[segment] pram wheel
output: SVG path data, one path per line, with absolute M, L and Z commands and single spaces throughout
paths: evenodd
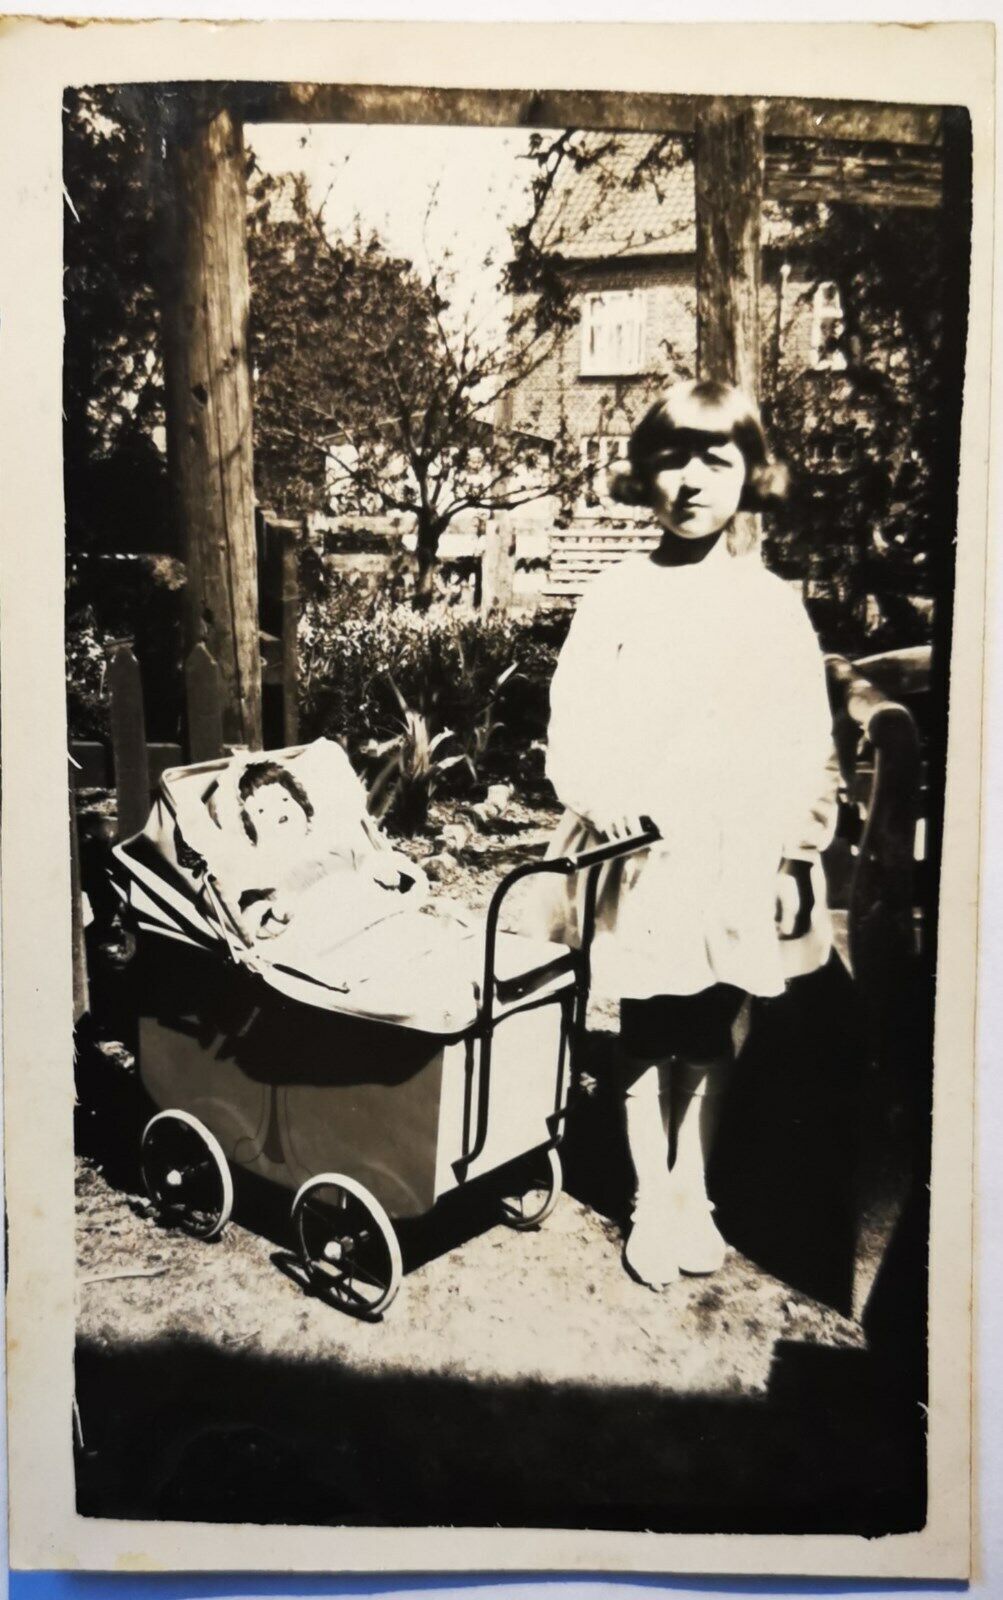
M 513 1170 L 521 1179 L 528 1179 L 528 1186 L 518 1193 L 505 1195 L 503 1202 L 506 1223 L 518 1231 L 529 1230 L 540 1226 L 553 1212 L 563 1188 L 563 1170 L 560 1155 L 556 1148 L 551 1147 L 522 1160 Z
M 374 1319 L 389 1307 L 399 1289 L 403 1273 L 401 1252 L 394 1228 L 384 1208 L 362 1184 L 344 1174 L 322 1173 L 305 1181 L 293 1201 L 292 1218 L 301 1259 L 314 1290 L 339 1308 L 366 1319 Z
M 227 1161 L 216 1138 L 197 1118 L 181 1109 L 157 1113 L 146 1126 L 141 1139 L 141 1170 L 147 1193 L 165 1222 L 203 1240 L 215 1239 L 222 1231 L 231 1215 L 233 1203 L 233 1184 Z

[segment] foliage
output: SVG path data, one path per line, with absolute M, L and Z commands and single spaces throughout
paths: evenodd
M 103 739 L 109 735 L 105 672 L 111 641 L 126 637 L 134 640 L 144 683 L 147 731 L 151 740 L 177 740 L 182 716 L 180 662 L 182 658 L 181 594 L 184 570 L 172 558 L 143 556 L 130 559 L 93 553 L 70 554 L 67 564 L 66 611 L 66 655 L 68 722 L 72 739 Z
M 503 669 L 487 686 L 486 695 L 481 708 L 466 731 L 462 759 L 474 782 L 479 782 L 486 769 L 492 746 L 498 736 L 504 733 L 505 723 L 498 718 L 499 702 L 505 686 L 518 670 L 518 662 L 514 661 Z M 468 672 L 461 641 L 458 648 L 463 671 Z
M 526 619 L 510 614 L 479 614 L 437 604 L 422 612 L 398 604 L 384 591 L 345 577 L 323 598 L 309 601 L 301 623 L 301 714 L 304 737 L 330 736 L 339 739 L 353 756 L 364 756 L 382 742 L 400 737 L 401 703 L 425 721 L 429 737 L 448 728 L 456 740 L 449 750 L 462 758 L 449 767 L 449 787 L 480 786 L 500 778 L 526 783 L 526 751 L 546 734 L 550 680 L 570 619 L 570 612 L 539 613 Z
M 328 509 L 327 463 L 332 433 L 381 400 L 373 380 L 373 362 L 362 353 L 362 330 L 371 325 L 393 330 L 387 341 L 399 370 L 426 365 L 432 358 L 431 310 L 428 293 L 406 262 L 388 255 L 375 235 L 328 238 L 321 214 L 311 212 L 305 178 L 256 173 L 249 191 L 248 248 L 251 285 L 250 354 L 254 378 L 256 473 L 259 498 L 282 514 Z M 361 492 L 351 510 L 366 510 Z
M 792 465 L 792 494 L 773 524 L 771 556 L 779 569 L 808 578 L 818 627 L 830 648 L 879 650 L 927 640 L 944 538 L 937 509 L 943 474 L 950 469 L 943 445 L 949 403 L 940 378 L 945 276 L 943 232 L 937 212 L 841 206 L 820 207 L 813 224 L 804 228 L 801 247 L 816 280 L 832 279 L 840 285 L 845 325 L 840 345 L 846 359 L 845 371 L 779 375 L 766 399 L 765 414 L 778 452 Z
M 64 104 L 64 297 L 63 436 L 68 538 L 72 548 L 168 549 L 164 461 L 153 440 L 163 423 L 163 371 L 160 356 L 156 250 L 158 198 L 162 193 L 149 125 L 133 92 L 104 87 L 67 92 Z
M 66 637 L 67 711 L 70 739 L 91 740 L 105 738 L 109 732 L 104 678 L 106 662 L 106 642 L 98 627 L 92 606 L 86 604 L 70 612 L 67 618 Z
M 398 832 L 409 838 L 425 827 L 430 803 L 439 789 L 443 774 L 465 759 L 461 754 L 443 754 L 443 747 L 455 737 L 449 728 L 433 734 L 426 714 L 410 708 L 391 678 L 388 683 L 398 703 L 401 721 L 400 730 L 387 740 L 369 740 L 361 747 L 361 755 L 384 761 L 370 783 L 368 801 L 371 813 L 381 819 L 390 816 Z

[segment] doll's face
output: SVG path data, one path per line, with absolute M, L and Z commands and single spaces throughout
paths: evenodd
M 662 527 L 686 539 L 700 539 L 721 531 L 737 511 L 746 477 L 745 460 L 737 444 L 732 440 L 695 432 L 679 434 L 653 464 L 652 503 L 656 518 Z
M 244 803 L 244 808 L 254 827 L 259 844 L 276 840 L 288 843 L 306 836 L 309 826 L 307 815 L 299 803 L 281 783 L 271 782 L 263 785 L 248 796 Z

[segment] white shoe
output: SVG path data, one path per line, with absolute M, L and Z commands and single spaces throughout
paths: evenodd
M 644 1206 L 635 1206 L 631 1226 L 623 1251 L 624 1262 L 632 1275 L 642 1283 L 655 1290 L 662 1289 L 679 1278 L 680 1272 L 675 1240 L 667 1205 L 654 1205 L 649 1202 Z
M 686 1201 L 676 1196 L 670 1213 L 675 1255 L 681 1272 L 690 1275 L 709 1275 L 721 1270 L 725 1260 L 727 1245 L 714 1220 L 714 1212 L 709 1200 Z

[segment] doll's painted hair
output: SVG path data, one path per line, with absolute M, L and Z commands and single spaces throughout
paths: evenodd
M 267 785 L 276 783 L 282 786 L 303 810 L 308 821 L 313 817 L 314 809 L 303 787 L 287 769 L 274 761 L 263 760 L 247 765 L 241 775 L 237 786 L 241 805 L 240 815 L 245 831 L 252 843 L 257 844 L 257 832 L 244 804 L 251 795 Z
M 738 509 L 756 512 L 784 498 L 787 486 L 787 470 L 771 457 L 757 406 L 740 388 L 713 380 L 681 382 L 671 387 L 650 407 L 632 432 L 628 447 L 629 470 L 614 473 L 609 484 L 613 499 L 628 505 L 651 506 L 653 484 L 659 459 L 681 435 L 706 434 L 717 440 L 735 442 L 745 460 L 746 476 Z

